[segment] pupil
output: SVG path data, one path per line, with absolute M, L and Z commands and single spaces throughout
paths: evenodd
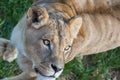
M 50 41 L 48 40 L 43 40 L 43 41 L 45 45 L 49 45 L 50 43 Z
M 50 41 L 45 41 L 45 45 L 46 43 L 48 46 L 49 42 Z

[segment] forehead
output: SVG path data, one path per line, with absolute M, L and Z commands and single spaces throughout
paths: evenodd
M 42 26 L 38 29 L 31 28 L 28 30 L 29 34 L 29 36 L 33 36 L 37 38 L 37 37 L 40 38 L 50 38 L 56 35 L 56 36 L 60 37 L 61 40 L 64 36 L 65 38 L 65 33 L 68 33 L 64 31 L 66 30 L 65 29 L 67 26 L 64 21 L 63 18 L 61 18 L 60 19 L 61 15 L 58 19 L 58 15 L 57 18 L 55 14 L 54 15 L 50 14 L 49 17 L 50 23 L 49 21 L 46 25 Z
M 33 37 L 38 38 L 47 37 L 45 38 L 52 36 L 53 35 L 57 35 L 57 30 L 54 28 L 48 25 L 47 27 L 47 25 L 40 28 L 41 29 L 28 28 L 28 29 L 26 33 L 27 33 L 27 37 Z
M 41 29 L 40 28 L 38 32 L 40 35 L 39 36 L 43 38 L 52 38 L 53 36 L 57 36 L 58 35 L 58 31 L 54 26 L 48 25 L 47 26 L 43 26 Z

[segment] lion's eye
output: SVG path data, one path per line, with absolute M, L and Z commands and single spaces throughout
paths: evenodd
M 48 45 L 50 45 L 50 41 L 46 39 L 43 40 L 44 45 L 50 46 Z
M 64 47 L 64 51 L 67 51 L 71 50 L 71 46 L 69 44 L 65 49 Z

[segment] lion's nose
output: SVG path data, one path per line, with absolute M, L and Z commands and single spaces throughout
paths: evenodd
M 60 71 L 64 68 L 61 68 L 53 64 L 51 64 L 52 69 L 56 72 L 55 73 Z
M 38 73 L 40 72 L 38 68 L 34 68 L 35 72 Z

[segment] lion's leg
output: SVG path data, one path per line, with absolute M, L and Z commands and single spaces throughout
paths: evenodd
M 10 41 L 6 40 L 8 39 L 0 38 L 0 59 L 2 57 L 5 49 L 6 44 Z
M 7 80 L 11 79 L 9 80 L 38 80 L 36 76 L 37 76 L 36 72 L 34 72 L 34 70 L 32 68 L 32 62 L 25 57 L 25 56 L 20 53 L 19 53 L 17 58 L 17 62 L 19 66 L 19 68 L 23 71 L 25 72 L 15 77 L 10 78 Z
M 8 78 L 2 79 L 3 80 L 38 80 L 35 73 L 33 72 L 28 73 L 24 72 L 20 74 L 20 75 Z
M 11 44 L 9 40 L 2 38 L 0 38 L 0 58 L 4 58 L 3 59 L 10 62 L 17 58 L 18 51 L 16 47 L 15 49 L 15 46 Z
M 20 68 L 20 69 L 24 72 L 20 74 L 20 75 L 8 78 L 2 79 L 3 80 L 38 80 L 36 76 L 37 76 L 36 73 L 36 71 L 35 73 L 33 69 L 32 71 L 32 65 L 31 61 L 29 61 L 26 57 L 19 53 L 17 58 L 17 62 Z

